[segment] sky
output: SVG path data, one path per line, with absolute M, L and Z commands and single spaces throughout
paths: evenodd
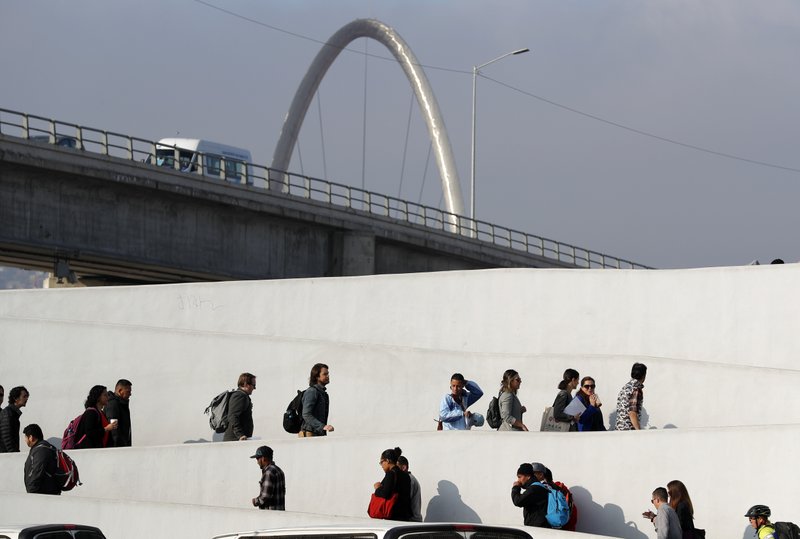
M 800 197 L 800 3 L 793 0 L 683 0 L 655 1 L 497 0 L 312 1 L 300 0 L 79 0 L 5 0 L 0 7 L 0 107 L 153 140 L 177 135 L 211 140 L 250 149 L 256 163 L 269 165 L 290 101 L 319 47 L 339 28 L 357 18 L 375 18 L 395 28 L 423 65 L 440 107 L 454 152 L 466 209 L 469 205 L 472 67 L 524 46 L 532 52 L 503 59 L 483 69 L 477 81 L 476 218 L 659 268 L 737 265 L 780 258 L 790 262 L 799 261 Z M 405 76 L 381 43 L 359 38 L 341 53 L 327 74 L 305 120 L 289 170 L 443 208 L 441 185 L 426 129 Z

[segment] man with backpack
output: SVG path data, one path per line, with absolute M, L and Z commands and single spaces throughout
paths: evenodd
M 523 508 L 524 525 L 529 526 L 547 528 L 552 527 L 548 521 L 547 516 L 549 491 L 543 484 L 545 477 L 545 467 L 539 463 L 522 463 L 517 470 L 517 480 L 512 484 L 511 497 L 515 506 Z
M 311 369 L 309 380 L 309 388 L 303 393 L 302 402 L 302 425 L 298 437 L 326 436 L 328 432 L 334 432 L 334 427 L 328 424 L 329 404 L 329 397 L 325 388 L 330 381 L 329 369 L 327 365 L 318 362 Z
M 52 445 L 43 439 L 43 433 L 38 424 L 30 424 L 24 428 L 23 432 L 27 445 L 30 449 L 24 467 L 24 479 L 27 493 L 60 495 L 61 491 L 56 475 L 58 471 L 57 449 Z
M 248 373 L 242 373 L 239 377 L 237 390 L 233 391 L 229 397 L 227 413 L 227 427 L 222 441 L 243 441 L 252 436 L 254 428 L 252 412 L 252 402 L 250 396 L 256 388 L 256 379 L 255 375 Z
M 754 505 L 749 509 L 745 515 L 749 520 L 751 526 L 756 530 L 757 539 L 800 539 L 800 527 L 791 522 L 778 522 L 772 523 L 768 520 L 771 515 L 771 511 L 769 507 L 764 505 Z

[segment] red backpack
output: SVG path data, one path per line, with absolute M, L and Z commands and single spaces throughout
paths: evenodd
M 564 494 L 570 511 L 570 517 L 566 524 L 561 529 L 569 531 L 575 531 L 578 517 L 578 508 L 574 505 L 574 500 L 568 487 L 560 482 L 557 481 L 552 484 Z
M 55 475 L 59 488 L 63 491 L 67 491 L 71 490 L 77 485 L 81 485 L 79 477 L 79 472 L 77 466 L 70 456 L 61 450 L 56 450 L 57 467 L 58 469 Z
M 61 449 L 75 449 L 85 436 L 82 436 L 80 440 L 76 440 L 76 434 L 83 415 L 83 413 L 70 421 L 63 434 L 61 442 Z

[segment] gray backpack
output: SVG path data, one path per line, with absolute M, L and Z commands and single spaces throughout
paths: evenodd
M 214 397 L 204 413 L 209 415 L 209 426 L 217 433 L 223 433 L 226 431 L 228 426 L 227 417 L 228 406 L 230 397 L 234 390 L 227 390 Z
M 485 419 L 489 426 L 493 429 L 497 429 L 501 426 L 502 422 L 499 405 L 499 397 L 500 393 L 498 393 L 498 396 L 492 398 L 489 405 Z

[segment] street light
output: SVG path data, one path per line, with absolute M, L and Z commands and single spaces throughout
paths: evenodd
M 471 151 L 471 179 L 470 188 L 471 206 L 470 219 L 474 221 L 475 217 L 475 174 L 476 152 L 476 80 L 480 69 L 509 56 L 521 54 L 529 52 L 529 47 L 509 52 L 481 65 L 473 66 L 472 89 L 472 128 Z

